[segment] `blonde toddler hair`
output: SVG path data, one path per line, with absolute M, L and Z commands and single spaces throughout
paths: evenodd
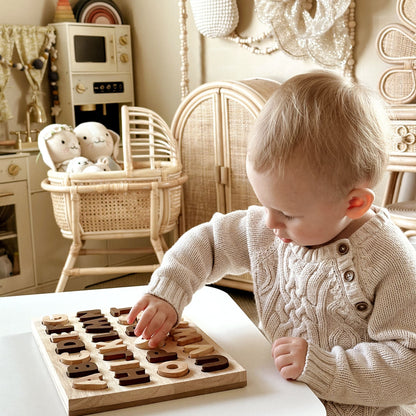
M 384 172 L 387 159 L 386 143 L 390 133 L 390 122 L 381 100 L 371 91 L 336 74 L 324 71 L 317 71 L 311 73 L 294 76 L 280 86 L 265 105 L 254 125 L 248 142 L 248 160 L 257 172 L 267 172 L 271 170 L 280 175 L 285 173 L 286 164 L 296 156 L 301 159 L 305 167 L 310 170 L 311 176 L 335 192 L 349 192 L 358 185 L 364 184 L 369 187 L 375 187 Z

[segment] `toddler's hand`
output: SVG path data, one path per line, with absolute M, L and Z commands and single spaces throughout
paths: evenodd
M 137 315 L 142 311 L 144 311 L 137 324 L 134 332 L 136 336 L 141 336 L 144 338 L 149 340 L 149 347 L 154 348 L 158 346 L 165 338 L 177 320 L 177 314 L 174 308 L 167 302 L 159 298 L 152 295 L 146 294 L 134 305 L 129 314 L 127 320 L 129 324 L 133 323 Z
M 279 371 L 283 378 L 295 380 L 301 375 L 305 365 L 308 346 L 307 341 L 301 338 L 295 337 L 283 337 L 274 341 L 272 348 L 272 354 L 276 368 Z

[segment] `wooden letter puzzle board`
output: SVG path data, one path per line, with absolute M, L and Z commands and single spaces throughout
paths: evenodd
M 99 309 L 78 312 L 75 317 L 64 314 L 47 316 L 33 322 L 33 334 L 65 408 L 69 416 L 81 415 L 161 401 L 243 387 L 247 384 L 245 369 L 202 331 L 191 322 L 182 321 L 159 349 L 149 350 L 146 341 L 136 337 L 133 333 L 134 325 L 129 326 L 126 321 L 127 314 L 130 308 L 111 308 L 110 313 L 103 314 Z

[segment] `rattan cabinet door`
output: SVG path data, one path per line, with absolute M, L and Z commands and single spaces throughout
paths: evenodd
M 240 209 L 245 209 L 249 206 L 259 203 L 248 181 L 245 168 L 247 141 L 250 130 L 264 102 L 267 97 L 262 97 L 260 101 L 254 94 L 247 89 L 245 94 L 230 88 L 222 88 L 220 105 L 221 123 L 221 157 L 219 164 L 223 169 L 228 177 L 224 180 L 224 174 L 221 179 L 222 181 L 225 203 L 225 212 L 229 212 Z
M 181 232 L 209 220 L 215 212 L 228 212 L 238 209 L 243 209 L 258 202 L 247 180 L 245 170 L 246 144 L 249 131 L 261 108 L 279 84 L 275 81 L 262 79 L 254 79 L 240 82 L 216 82 L 204 84 L 189 94 L 181 104 L 175 114 L 172 124 L 173 135 L 178 140 L 184 172 L 188 175 L 188 180 L 184 187 L 183 215 Z
M 178 142 L 184 173 L 189 177 L 183 188 L 183 195 L 182 214 L 180 220 L 180 233 L 210 219 L 213 213 L 222 210 L 218 201 L 218 188 L 215 168 L 218 156 L 215 152 L 219 149 L 216 145 L 218 134 L 218 120 L 216 115 L 218 111 L 218 98 L 219 92 L 218 88 L 213 88 L 194 95 L 181 104 L 175 116 L 172 126 L 172 132 Z
M 247 179 L 245 169 L 246 145 L 249 132 L 263 105 L 279 84 L 273 80 L 255 79 L 246 81 L 218 82 L 204 84 L 189 94 L 179 106 L 172 123 L 172 133 L 178 141 L 184 172 L 189 176 L 183 190 L 182 216 L 180 220 L 180 233 L 209 220 L 216 211 L 225 213 L 239 209 L 245 209 L 249 206 L 258 203 Z M 222 282 L 228 286 L 250 289 L 251 279 L 246 275 L 242 277 L 228 276 Z

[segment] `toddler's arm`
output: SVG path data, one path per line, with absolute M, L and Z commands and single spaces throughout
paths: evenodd
M 129 314 L 127 320 L 129 324 L 133 323 L 137 315 L 142 311 L 144 311 L 137 324 L 134 332 L 136 336 L 141 336 L 144 338 L 149 340 L 149 347 L 154 348 L 158 346 L 165 338 L 177 321 L 178 317 L 174 308 L 167 302 L 155 296 L 148 294 L 146 294 L 134 305 Z

